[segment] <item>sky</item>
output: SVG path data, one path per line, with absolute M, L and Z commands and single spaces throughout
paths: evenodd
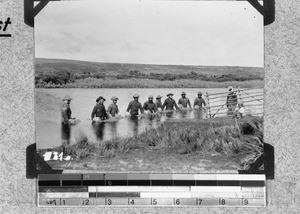
M 46 7 L 35 17 L 35 57 L 40 58 L 68 59 L 98 62 L 156 64 L 193 65 L 214 66 L 234 66 L 263 67 L 264 57 L 263 16 L 246 1 L 179 1 L 127 0 L 87 0 L 83 1 L 50 1 Z

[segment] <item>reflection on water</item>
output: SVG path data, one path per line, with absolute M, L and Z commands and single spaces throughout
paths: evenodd
M 76 135 L 79 133 L 85 133 L 91 140 L 92 138 L 94 142 L 98 142 L 111 139 L 117 136 L 131 136 L 136 135 L 148 129 L 152 128 L 156 128 L 162 123 L 167 120 L 174 120 L 184 118 L 191 118 L 189 119 L 197 118 L 202 119 L 203 114 L 201 110 L 184 110 L 180 111 L 171 111 L 159 112 L 156 114 L 149 114 L 139 115 L 139 117 L 124 117 L 116 121 L 110 121 L 98 123 L 88 123 L 84 122 L 74 126 L 65 125 L 61 124 L 61 139 L 68 144 L 70 143 L 70 140 L 73 136 L 76 140 Z
M 61 136 L 63 144 L 68 145 L 70 144 L 71 130 L 71 126 L 67 124 L 62 124 L 61 127 Z

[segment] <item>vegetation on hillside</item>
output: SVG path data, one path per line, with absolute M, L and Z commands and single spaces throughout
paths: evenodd
M 219 87 L 230 82 L 235 83 L 239 86 L 244 87 L 244 84 L 254 87 L 262 86 L 263 76 L 262 68 L 237 67 L 199 66 L 169 65 L 153 65 L 110 63 L 100 63 L 65 60 L 43 59 L 36 59 L 36 75 L 35 79 L 36 87 L 49 88 L 100 88 L 104 87 L 109 88 L 121 88 L 148 87 L 152 88 L 157 87 Z M 148 84 L 139 84 L 140 81 L 146 81 Z M 208 86 L 203 86 L 203 83 L 207 83 Z

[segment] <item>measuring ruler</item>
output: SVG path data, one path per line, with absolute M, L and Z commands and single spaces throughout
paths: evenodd
M 145 174 L 141 174 L 109 173 L 111 174 L 40 174 L 38 177 L 38 206 L 58 206 L 233 206 L 262 207 L 266 206 L 266 198 L 265 175 L 243 174 Z

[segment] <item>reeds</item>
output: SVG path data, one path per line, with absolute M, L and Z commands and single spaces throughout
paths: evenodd
M 171 152 L 178 154 L 186 154 L 194 152 L 198 152 L 208 154 L 217 154 L 233 157 L 243 169 L 247 169 L 253 162 L 263 154 L 263 132 L 262 128 L 263 120 L 259 117 L 247 117 L 240 119 L 236 119 L 224 117 L 207 120 L 188 120 L 168 121 L 162 124 L 157 129 L 150 129 L 140 134 L 130 137 L 117 137 L 107 141 L 104 141 L 99 144 L 90 142 L 88 138 L 83 134 L 79 135 L 74 145 L 63 146 L 66 155 L 70 155 L 76 158 L 84 158 L 92 155 L 109 158 L 131 151 L 142 150 L 147 154 L 147 150 L 167 148 Z

